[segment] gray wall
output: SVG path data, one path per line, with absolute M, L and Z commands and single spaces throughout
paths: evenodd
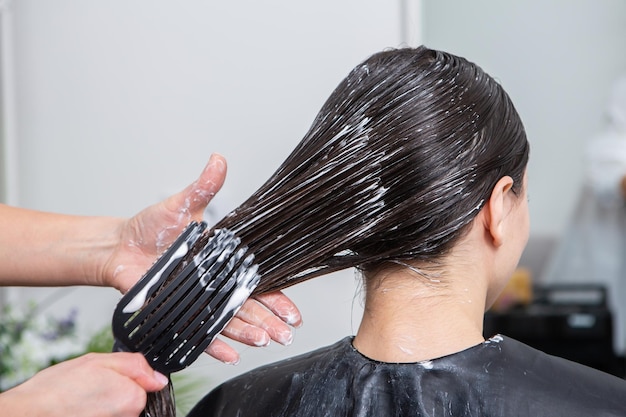
M 221 152 L 230 160 L 227 183 L 213 206 L 218 215 L 237 205 L 269 176 L 304 133 L 327 95 L 355 64 L 376 50 L 400 45 L 399 3 L 381 0 L 265 1 L 205 2 L 60 0 L 54 1 L 14 0 L 16 104 L 18 148 L 17 191 L 20 205 L 37 209 L 82 214 L 130 215 L 176 191 L 195 178 L 211 152 Z M 601 128 L 603 107 L 611 80 L 625 69 L 626 3 L 619 0 L 497 2 L 477 1 L 423 0 L 424 41 L 427 45 L 467 56 L 500 79 L 513 98 L 527 126 L 533 149 L 530 176 L 532 234 L 554 236 L 563 231 L 582 179 L 581 157 L 584 141 Z M 290 348 L 242 349 L 243 362 L 235 368 L 204 358 L 194 368 L 212 384 L 258 364 L 311 349 L 357 331 L 361 295 L 350 270 L 287 290 L 304 311 L 305 323 Z M 53 293 L 58 311 L 78 305 L 82 319 L 92 328 L 107 323 L 119 294 L 100 289 L 77 289 Z M 17 299 L 49 297 L 50 291 L 13 289 L 10 296 Z
M 3 62 L 1 57 L 5 56 L 3 37 L 5 32 L 3 15 L 2 14 L 2 10 L 0 7 L 0 203 L 6 203 L 6 187 L 7 183 L 6 172 L 7 160 L 6 162 L 5 139 L 6 132 L 4 127 L 5 123 L 4 117 L 5 111 L 5 102 L 4 97 L 5 85 L 4 81 L 5 79 Z

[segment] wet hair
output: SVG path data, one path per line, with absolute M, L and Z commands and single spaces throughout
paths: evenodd
M 529 146 L 521 120 L 510 99 L 502 87 L 479 67 L 463 58 L 447 53 L 421 47 L 388 50 L 375 54 L 353 69 L 331 94 L 303 139 L 267 182 L 247 200 L 212 228 L 232 231 L 253 256 L 261 279 L 255 294 L 274 291 L 320 275 L 356 266 L 367 274 L 389 265 L 435 262 L 447 254 L 488 200 L 497 181 L 507 175 L 513 178 L 512 192 L 520 193 L 529 154 Z M 161 408 L 173 402 L 168 389 L 149 396 L 150 417 L 160 417 L 173 413 Z M 203 248 L 210 237 L 208 232 L 186 256 L 190 259 Z
M 357 266 L 367 272 L 387 262 L 433 262 L 446 254 L 487 201 L 497 181 L 507 175 L 514 179 L 513 192 L 520 192 L 529 155 L 529 146 L 521 120 L 504 88 L 478 66 L 458 56 L 424 47 L 388 50 L 375 54 L 353 69 L 328 98 L 304 138 L 268 181 L 245 202 L 214 227 L 233 230 L 256 256 L 261 277 L 256 293 L 271 292 L 326 273 Z

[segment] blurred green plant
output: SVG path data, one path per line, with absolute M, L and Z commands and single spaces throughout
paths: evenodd
M 39 371 L 60 362 L 91 352 L 110 353 L 114 341 L 111 326 L 106 326 L 89 336 L 80 335 L 77 329 L 76 320 L 78 314 L 76 310 L 70 310 L 66 317 L 58 318 L 42 314 L 37 305 L 31 302 L 25 309 L 20 310 L 9 305 L 4 308 L 0 317 L 0 393 L 26 380 Z M 172 376 L 178 416 L 185 416 L 202 396 L 206 381 L 185 371 L 181 371 Z
M 40 370 L 76 356 L 84 352 L 86 341 L 76 332 L 76 324 L 77 310 L 71 310 L 66 317 L 58 318 L 40 314 L 35 303 L 31 303 L 22 311 L 9 305 L 4 307 L 0 319 L 0 392 L 8 389 L 26 380 Z

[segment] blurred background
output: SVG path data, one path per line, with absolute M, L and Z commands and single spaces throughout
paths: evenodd
M 609 307 L 620 316 L 621 238 L 597 236 L 593 242 L 610 242 L 611 271 L 596 276 L 603 260 L 584 273 L 570 261 L 591 265 L 568 242 L 589 242 L 584 232 L 576 231 L 581 201 L 594 201 L 596 195 L 588 192 L 589 143 L 608 129 L 614 84 L 626 71 L 626 2 L 619 0 L 565 0 L 510 2 L 443 0 L 359 0 L 300 2 L 276 0 L 215 2 L 189 1 L 0 0 L 1 24 L 0 201 L 34 209 L 84 215 L 129 216 L 179 190 L 195 179 L 213 151 L 225 155 L 230 165 L 226 183 L 206 215 L 216 220 L 238 205 L 268 178 L 302 137 L 327 96 L 351 68 L 371 54 L 385 48 L 421 44 L 455 53 L 477 63 L 502 83 L 511 96 L 525 124 L 532 148 L 529 175 L 531 238 L 522 261 L 533 285 L 543 282 L 607 283 Z M 290 347 L 249 348 L 238 345 L 243 360 L 235 368 L 204 357 L 187 371 L 202 376 L 206 390 L 224 379 L 265 363 L 326 345 L 356 331 L 362 307 L 358 280 L 351 270 L 311 281 L 286 290 L 302 311 L 305 323 Z M 1 292 L 4 305 L 43 301 L 49 314 L 76 309 L 79 328 L 85 333 L 107 325 L 120 294 L 108 289 L 52 289 L 6 288 Z M 621 329 L 613 349 L 622 354 L 625 336 Z M 604 226 L 609 232 L 619 230 L 618 221 Z M 579 273 L 575 279 L 563 272 L 567 267 Z M 623 210 L 621 202 L 609 209 L 613 213 Z M 597 213 L 584 220 L 593 226 Z

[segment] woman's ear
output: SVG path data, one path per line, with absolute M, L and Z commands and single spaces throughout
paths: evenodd
M 487 203 L 484 208 L 486 209 L 485 226 L 492 238 L 494 245 L 498 246 L 502 245 L 504 238 L 504 222 L 509 205 L 508 203 L 507 194 L 511 189 L 513 185 L 513 179 L 509 176 L 505 176 L 500 179 L 493 188 L 492 193 Z

